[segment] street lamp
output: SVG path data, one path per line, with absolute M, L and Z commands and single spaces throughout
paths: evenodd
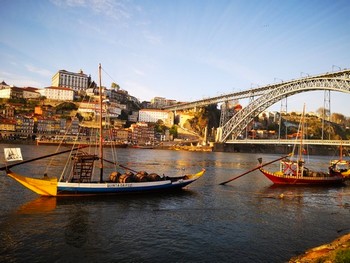
M 275 80 L 280 80 L 282 84 L 283 82 L 283 80 L 275 77 L 274 79 L 274 83 L 277 81 Z
M 300 75 L 301 79 L 303 74 L 307 76 L 308 77 L 309 77 L 311 76 L 307 73 L 301 72 Z
M 340 72 L 341 70 L 342 69 L 338 66 L 334 65 L 332 65 L 332 73 L 334 70 L 334 68 L 338 68 Z

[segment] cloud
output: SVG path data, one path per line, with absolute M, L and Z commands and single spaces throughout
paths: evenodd
M 149 100 L 154 97 L 157 96 L 157 92 L 155 90 L 148 87 L 142 84 L 137 83 L 132 81 L 128 81 L 124 83 L 126 91 L 127 89 L 130 94 L 137 94 L 136 97 L 142 101 L 143 100 Z
M 9 72 L 4 71 L 0 71 L 0 79 L 4 79 L 3 80 L 7 79 L 11 79 L 17 76 L 15 76 L 15 75 Z
M 82 7 L 90 10 L 96 14 L 103 14 L 103 16 L 106 16 L 115 20 L 123 20 L 131 18 L 130 6 L 127 5 L 128 1 L 122 0 L 117 1 L 113 0 L 51 0 L 52 3 L 58 7 L 63 8 L 76 8 L 76 7 L 80 8 Z
M 154 45 L 158 45 L 162 44 L 162 37 L 160 36 L 158 36 L 147 31 L 143 31 L 143 34 L 145 38 L 149 43 Z
M 141 76 L 145 76 L 146 75 L 145 72 L 142 71 L 138 69 L 133 69 L 134 73 L 137 75 Z
M 12 85 L 20 87 L 25 87 L 29 86 L 34 87 L 40 87 L 44 86 L 43 83 L 41 83 L 28 77 L 19 76 L 19 75 L 4 71 L 0 71 L 0 79 L 5 81 L 8 85 L 12 86 Z
M 39 75 L 46 77 L 52 77 L 53 73 L 48 70 L 44 69 L 41 69 L 36 67 L 32 65 L 25 65 L 25 67 L 29 72 L 38 74 Z

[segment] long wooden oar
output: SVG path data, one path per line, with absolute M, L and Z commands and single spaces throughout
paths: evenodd
M 119 166 L 127 170 L 129 170 L 133 172 L 137 172 L 136 173 L 139 171 L 134 170 L 123 165 L 119 164 Z
M 116 165 L 117 163 L 103 158 L 103 162 L 104 161 L 108 163 Z
M 258 169 L 262 167 L 270 164 L 283 159 L 291 155 L 287 155 L 282 157 L 281 157 L 275 160 L 268 162 L 264 164 L 260 164 L 260 165 L 242 174 L 233 178 L 219 184 L 221 185 L 225 185 L 227 183 L 237 179 L 245 175 Z
M 139 172 L 135 170 L 125 166 L 121 164 L 118 165 L 119 166 L 127 170 L 129 170 L 136 173 Z M 117 163 L 103 158 L 103 162 L 104 161 L 111 164 L 117 165 L 117 164 Z
M 47 158 L 61 154 L 77 150 L 87 147 L 88 146 L 81 146 L 71 149 L 47 155 L 31 159 L 23 161 L 13 164 L 1 167 L 0 166 L 0 171 L 6 170 L 15 166 L 21 165 L 27 163 L 42 159 Z

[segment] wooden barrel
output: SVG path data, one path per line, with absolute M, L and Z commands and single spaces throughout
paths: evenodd
M 119 180 L 120 173 L 118 172 L 112 172 L 109 176 L 109 180 L 112 182 L 118 182 Z
M 138 182 L 146 182 L 147 180 L 147 173 L 143 172 L 138 172 L 138 173 L 134 175 L 134 180 Z
M 148 174 L 147 177 L 149 181 L 160 181 L 161 179 L 161 178 L 158 174 L 154 173 L 150 173 L 152 174 Z
M 119 176 L 119 183 L 129 183 L 133 181 L 133 174 L 129 172 L 124 174 L 123 174 Z

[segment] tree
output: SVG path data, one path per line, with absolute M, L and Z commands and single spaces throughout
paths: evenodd
M 174 125 L 169 129 L 169 133 L 173 135 L 174 138 L 177 138 L 178 136 L 177 126 L 175 125 Z
M 333 113 L 331 116 L 331 121 L 336 123 L 339 124 L 345 124 L 346 119 L 344 115 L 339 113 Z
M 116 90 L 119 91 L 120 89 L 120 87 L 117 83 L 113 82 L 111 84 L 111 88 Z
M 326 119 L 329 115 L 330 117 L 330 110 L 328 109 L 323 108 L 325 107 L 320 107 L 320 108 L 316 110 L 316 112 L 321 118 Z
M 155 127 L 156 132 L 163 133 L 165 131 L 165 127 L 164 122 L 160 119 L 156 122 Z
M 56 111 L 62 111 L 60 112 L 67 111 L 77 110 L 78 108 L 76 104 L 71 102 L 64 102 L 56 106 Z

